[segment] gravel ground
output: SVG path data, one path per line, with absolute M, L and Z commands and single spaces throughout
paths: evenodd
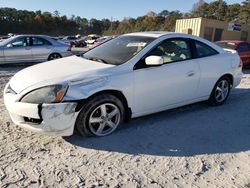
M 3 104 L 2 91 L 4 86 L 13 74 L 23 67 L 10 68 L 0 67 L 0 157 L 0 187 L 121 187 L 146 187 L 150 188 L 165 187 L 228 187 L 250 187 L 250 71 L 246 71 L 240 86 L 233 91 L 227 103 L 220 107 L 209 107 L 205 102 L 140 118 L 133 120 L 111 135 L 103 138 L 82 138 L 77 136 L 65 137 L 49 137 L 28 132 L 16 126 L 11 121 Z

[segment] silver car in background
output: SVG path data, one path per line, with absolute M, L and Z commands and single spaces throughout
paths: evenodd
M 43 35 L 17 35 L 5 40 L 1 42 L 0 43 L 0 64 L 19 63 L 37 62 L 41 62 L 55 59 L 72 55 L 71 48 L 70 46 L 62 42 L 53 39 L 52 37 Z

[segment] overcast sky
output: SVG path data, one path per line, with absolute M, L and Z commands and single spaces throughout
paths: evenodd
M 178 10 L 182 12 L 187 12 L 191 9 L 193 4 L 199 0 L 0 0 L 0 7 L 9 7 L 24 10 L 30 10 L 34 11 L 39 10 L 52 12 L 52 13 L 56 10 L 60 11 L 60 15 L 66 15 L 70 17 L 72 14 L 90 19 L 91 18 L 103 19 L 104 18 L 111 18 L 120 20 L 126 17 L 136 17 L 144 15 L 149 11 L 153 11 L 157 13 L 165 9 L 170 11 L 174 10 Z M 229 4 L 236 3 L 241 3 L 241 0 L 227 0 L 226 2 Z M 207 0 L 206 2 L 212 2 L 211 0 Z

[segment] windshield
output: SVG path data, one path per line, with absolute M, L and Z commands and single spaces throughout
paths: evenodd
M 16 38 L 17 37 L 11 37 L 7 39 L 1 41 L 0 44 L 3 45 L 7 44 L 12 41 L 12 40 Z
M 101 62 L 114 65 L 120 65 L 126 62 L 136 55 L 143 49 L 151 42 L 156 39 L 151 37 L 135 36 L 121 36 L 117 38 L 116 38 L 105 43 L 91 50 L 83 55 L 84 58 Z
M 216 44 L 223 48 L 235 50 L 237 46 L 235 43 L 229 42 L 216 42 Z

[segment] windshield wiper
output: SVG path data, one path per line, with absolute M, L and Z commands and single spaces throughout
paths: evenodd
M 90 57 L 89 58 L 85 57 L 84 56 L 83 54 L 83 58 L 94 61 L 100 62 L 106 64 L 110 64 L 108 62 L 100 58 Z

